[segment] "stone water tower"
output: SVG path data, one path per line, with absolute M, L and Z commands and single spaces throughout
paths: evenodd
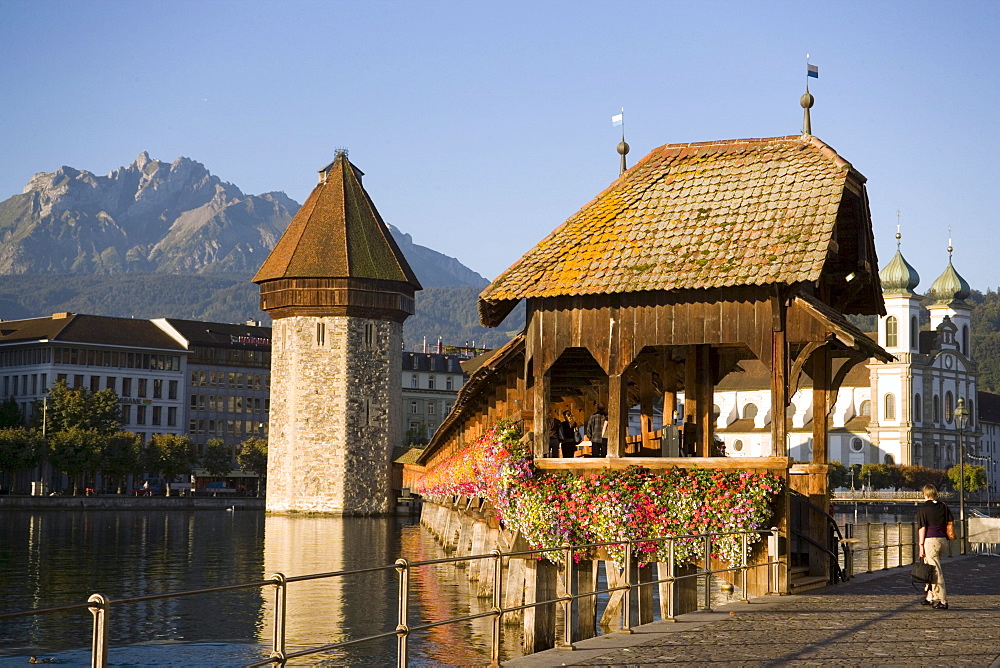
M 260 287 L 261 306 L 273 319 L 267 510 L 271 512 L 299 512 L 345 514 L 379 514 L 391 511 L 391 455 L 400 425 L 402 322 L 414 312 L 414 293 L 422 288 L 362 185 L 363 173 L 351 164 L 345 152 L 338 152 L 334 161 L 319 172 L 319 182 L 253 279 Z

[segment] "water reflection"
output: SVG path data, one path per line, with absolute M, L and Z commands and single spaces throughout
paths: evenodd
M 277 572 L 291 576 L 387 565 L 402 557 L 414 561 L 440 558 L 445 555 L 431 535 L 409 518 L 266 517 L 259 512 L 191 511 L 4 511 L 0 527 L 0 613 L 83 602 L 96 591 L 115 599 L 256 581 Z M 240 665 L 268 655 L 274 618 L 273 587 L 113 606 L 110 615 L 113 665 Z M 288 586 L 287 647 L 290 651 L 396 629 L 398 579 L 394 569 L 342 578 L 293 583 Z M 88 652 L 91 617 L 87 610 L 0 621 L 0 665 L 23 665 L 30 653 L 56 657 L 61 665 L 90 665 Z M 451 564 L 441 564 L 413 569 L 409 623 L 452 618 L 487 610 L 491 602 L 471 595 L 467 573 Z M 460 665 L 489 663 L 491 621 L 488 617 L 475 622 L 434 628 L 411 637 L 410 656 L 415 665 Z M 394 637 L 314 658 L 296 660 L 295 665 L 394 664 L 396 648 Z M 519 635 L 505 626 L 505 657 L 517 656 Z

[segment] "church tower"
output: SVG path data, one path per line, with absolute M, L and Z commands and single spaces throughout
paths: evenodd
M 935 301 L 927 307 L 931 318 L 931 330 L 935 331 L 947 318 L 955 328 L 954 341 L 963 355 L 971 360 L 970 341 L 971 317 L 971 307 L 967 301 L 972 292 L 969 284 L 958 274 L 952 263 L 953 248 L 949 238 L 948 255 L 948 266 L 930 287 L 929 296 Z
M 334 161 L 319 172 L 319 182 L 253 279 L 260 287 L 261 306 L 273 319 L 267 510 L 271 512 L 305 512 L 353 515 L 389 513 L 391 488 L 391 453 L 400 429 L 402 322 L 414 312 L 414 293 L 422 288 L 362 185 L 363 173 L 350 163 L 345 152 L 338 152 Z

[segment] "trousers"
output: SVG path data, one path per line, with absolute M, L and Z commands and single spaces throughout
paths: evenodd
M 927 599 L 933 601 L 947 602 L 945 580 L 941 563 L 941 558 L 948 549 L 948 538 L 939 537 L 933 537 L 924 539 L 925 562 L 935 567 L 936 583 L 930 586 L 927 595 Z

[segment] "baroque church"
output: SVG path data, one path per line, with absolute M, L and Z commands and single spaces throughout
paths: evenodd
M 958 463 L 960 431 L 954 414 L 961 398 L 970 417 L 964 431 L 967 464 L 986 466 L 991 490 L 996 490 L 1000 439 L 1000 396 L 977 390 L 978 371 L 970 347 L 971 311 L 969 286 L 952 264 L 950 243 L 948 265 L 931 286 L 924 299 L 915 291 L 920 281 L 917 271 L 907 262 L 900 251 L 897 232 L 897 252 L 879 274 L 887 313 L 878 319 L 877 342 L 896 358 L 889 363 L 873 360 L 848 372 L 830 416 L 829 458 L 846 464 L 889 463 L 946 469 Z M 723 440 L 728 456 L 766 456 L 772 452 L 770 431 L 771 409 L 767 370 L 758 362 L 743 362 L 745 373 L 731 374 L 717 386 L 715 395 L 716 433 Z M 812 443 L 812 394 L 807 377 L 794 394 L 785 416 L 789 423 L 789 453 L 795 460 L 810 461 Z

